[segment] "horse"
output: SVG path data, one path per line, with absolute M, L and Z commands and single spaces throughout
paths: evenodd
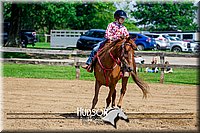
M 122 76 L 123 72 L 123 70 L 127 71 L 132 78 L 135 82 L 141 89 L 143 93 L 143 97 L 147 98 L 148 89 L 148 85 L 144 82 L 138 78 L 136 71 L 136 66 L 134 58 L 134 51 L 137 47 L 135 43 L 136 38 L 133 39 L 129 37 L 125 37 L 127 38 L 121 38 L 111 43 L 106 43 L 104 47 L 99 50 L 96 54 L 96 61 L 94 64 L 94 75 L 96 80 L 95 81 L 95 93 L 92 102 L 92 108 L 90 109 L 94 109 L 98 101 L 98 96 L 100 88 L 103 84 L 104 85 L 110 88 L 109 93 L 106 99 L 106 109 L 110 104 L 112 99 L 112 107 L 115 107 L 116 91 L 115 87 L 119 80 L 122 78 L 122 86 L 119 100 L 117 105 L 120 109 L 122 107 L 122 103 L 124 95 L 125 95 L 127 84 L 129 77 L 130 76 L 126 77 Z

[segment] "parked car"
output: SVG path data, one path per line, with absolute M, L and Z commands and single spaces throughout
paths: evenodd
M 155 39 L 141 34 L 137 33 L 130 32 L 129 34 L 131 35 L 129 36 L 133 38 L 137 37 L 136 41 L 135 39 L 135 43 L 137 46 L 138 50 L 155 49 L 154 48 L 156 45 Z
M 32 44 L 33 47 L 37 41 L 36 36 L 36 31 L 34 30 L 21 30 L 19 34 L 22 47 L 27 47 L 28 44 Z M 8 41 L 10 26 L 10 23 L 9 22 L 5 22 L 7 23 L 4 23 L 3 40 L 4 44 Z
M 3 32 L 3 37 L 2 35 L 3 39 L 3 43 L 5 44 L 8 40 L 8 33 L 7 32 Z
M 194 52 L 196 53 L 200 53 L 200 43 L 194 47 Z
M 173 39 L 177 41 L 183 41 L 178 37 L 170 37 Z
M 27 47 L 28 44 L 32 44 L 32 46 L 35 46 L 36 41 L 37 43 L 36 35 L 36 31 L 34 30 L 21 30 L 20 33 L 22 45 L 22 47 Z
M 156 42 L 156 49 L 161 50 L 165 50 L 170 49 L 170 44 L 167 38 L 168 35 L 167 34 L 163 34 L 151 33 L 145 33 L 143 34 L 149 37 L 154 38 Z
M 190 47 L 192 51 L 192 52 L 196 52 L 196 49 L 198 49 L 198 43 L 193 41 L 191 41 L 188 43 L 190 43 L 189 49 Z M 181 39 L 178 37 L 170 37 L 176 40 L 177 41 L 181 41 Z M 189 41 L 182 40 L 185 41 L 183 42 L 187 42 Z
M 89 30 L 82 35 L 80 37 L 78 40 L 76 45 L 77 49 L 84 50 L 91 50 L 97 45 L 94 45 L 101 41 L 105 39 L 104 37 L 105 35 L 105 30 L 99 29 L 92 29 L 90 30 Z M 153 49 L 154 48 L 155 40 L 150 38 L 151 37 L 148 37 L 138 33 L 131 33 L 130 31 L 130 37 L 135 38 L 133 37 L 137 37 L 136 41 L 135 42 L 138 47 L 139 50 L 149 49 Z
M 82 35 L 80 37 L 78 40 L 76 45 L 77 49 L 84 50 L 92 50 L 98 42 L 102 41 L 106 38 L 104 38 L 105 32 L 105 30 L 99 29 L 93 29 L 89 30 Z
M 169 40 L 170 44 L 170 51 L 177 52 L 193 52 L 194 50 L 195 49 L 191 47 L 191 43 L 189 42 L 188 42 L 177 40 L 178 39 L 173 37 L 169 36 L 166 38 Z

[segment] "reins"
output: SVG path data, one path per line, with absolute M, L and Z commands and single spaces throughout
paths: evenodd
M 101 62 L 100 58 L 97 51 L 96 57 L 97 55 L 97 58 L 98 62 L 100 66 L 103 70 L 105 79 L 106 79 L 106 86 L 108 86 L 109 82 L 108 76 L 106 76 L 106 72 L 109 71 L 111 71 L 116 68 L 117 65 L 120 65 L 121 64 L 121 62 L 118 58 L 118 60 L 114 58 L 111 52 L 110 50 L 109 54 L 112 59 L 113 59 L 116 64 L 115 63 L 114 67 L 110 68 L 105 68 Z M 112 48 L 111 47 L 111 49 L 112 49 Z M 119 63 L 120 63 L 120 64 L 119 64 Z

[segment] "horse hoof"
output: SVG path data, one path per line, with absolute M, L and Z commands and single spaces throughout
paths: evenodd
M 121 108 L 121 106 L 117 105 L 118 108 Z

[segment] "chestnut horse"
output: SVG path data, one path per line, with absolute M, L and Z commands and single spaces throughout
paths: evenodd
M 125 70 L 129 72 L 129 75 L 131 75 L 136 84 L 140 87 L 143 93 L 143 97 L 147 98 L 148 89 L 147 91 L 148 85 L 143 82 L 137 77 L 136 70 L 136 66 L 134 58 L 134 49 L 136 49 L 136 44 L 134 43 L 135 39 L 131 39 L 130 37 L 126 38 L 122 38 L 115 41 L 109 44 L 107 43 L 101 50 L 97 52 L 96 56 L 97 60 L 94 64 L 94 74 L 96 79 L 95 84 L 95 93 L 92 104 L 92 109 L 94 109 L 96 104 L 97 104 L 99 91 L 101 86 L 103 85 L 108 86 L 110 90 L 106 100 L 107 105 L 105 107 L 109 107 L 112 99 L 112 105 L 110 106 L 114 107 L 115 105 L 116 91 L 115 87 L 119 80 L 122 78 L 122 85 L 120 97 L 117 105 L 120 109 L 121 108 L 124 95 L 126 91 L 126 88 L 129 76 L 127 77 L 123 77 L 122 75 L 123 71 L 120 70 Z

